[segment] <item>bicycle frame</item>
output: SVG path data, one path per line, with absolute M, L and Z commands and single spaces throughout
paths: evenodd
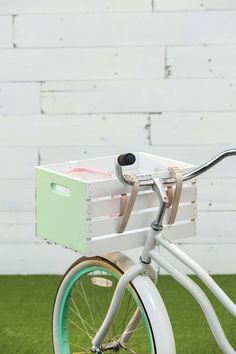
M 223 353 L 228 354 L 236 353 L 229 343 L 226 337 L 215 312 L 210 302 L 205 294 L 198 285 L 193 282 L 189 277 L 181 273 L 174 268 L 162 257 L 158 251 L 153 248 L 149 251 L 149 257 L 157 263 L 193 295 L 200 305 L 216 340 Z M 154 242 L 161 245 L 174 256 L 176 257 L 192 270 L 197 275 L 219 300 L 222 304 L 232 315 L 236 316 L 236 306 L 220 287 L 215 282 L 206 271 L 205 271 L 194 261 L 176 246 L 162 236 L 160 231 L 150 230 L 149 238 L 153 238 Z M 94 352 L 100 345 L 111 325 L 119 308 L 125 289 L 129 282 L 133 282 L 137 275 L 144 274 L 149 274 L 149 270 L 145 264 L 141 262 L 130 267 L 124 274 L 119 281 L 107 314 L 103 323 L 98 332 L 93 340 L 93 348 Z M 168 320 L 163 318 L 158 325 L 166 328 L 160 330 L 160 334 L 164 332 L 166 338 L 171 338 L 172 334 L 168 324 Z M 122 344 L 124 343 L 130 338 L 127 334 L 131 332 L 129 323 L 127 327 L 121 337 Z M 132 331 L 139 322 L 133 317 L 138 315 L 135 313 L 130 322 L 133 321 Z M 159 348 L 159 354 L 166 354 L 166 352 Z M 151 298 L 155 298 L 156 294 L 150 294 Z M 162 341 L 160 339 L 159 345 L 160 347 Z
M 128 268 L 120 279 L 114 294 L 108 311 L 102 325 L 93 340 L 93 346 L 92 350 L 95 354 L 100 352 L 99 348 L 113 321 L 119 308 L 120 303 L 126 287 L 130 282 L 134 282 L 138 276 L 149 274 L 149 263 L 153 260 L 193 295 L 201 307 L 210 327 L 215 339 L 223 353 L 228 354 L 234 354 L 236 353 L 228 341 L 221 326 L 217 316 L 208 298 L 200 287 L 186 275 L 178 271 L 165 260 L 155 246 L 160 245 L 166 249 L 169 253 L 183 263 L 196 274 L 211 291 L 231 314 L 236 317 L 236 306 L 220 287 L 214 281 L 204 269 L 181 250 L 162 235 L 162 226 L 161 222 L 165 211 L 165 206 L 167 201 L 163 185 L 170 182 L 168 179 L 164 181 L 155 181 L 157 185 L 153 188 L 156 192 L 161 202 L 160 212 L 150 229 L 139 263 L 133 265 Z M 169 320 L 164 313 L 161 302 L 158 302 L 162 316 L 158 324 L 161 327 L 159 331 L 160 335 L 159 348 L 158 354 L 175 353 L 175 348 L 173 342 L 173 335 Z M 188 180 L 204 172 L 227 156 L 236 155 L 236 149 L 232 149 L 224 152 L 200 167 L 189 173 L 183 176 L 183 180 Z M 140 314 L 136 312 L 119 340 L 124 343 L 130 338 L 130 328 L 134 329 L 137 326 Z M 158 292 L 156 288 L 152 287 L 149 295 L 151 299 L 157 299 Z M 165 333 L 166 341 L 170 342 L 168 350 L 165 346 L 161 337 L 161 333 Z M 122 171 L 118 166 L 117 171 L 118 176 L 122 181 L 123 177 Z M 148 182 L 150 185 L 150 177 Z

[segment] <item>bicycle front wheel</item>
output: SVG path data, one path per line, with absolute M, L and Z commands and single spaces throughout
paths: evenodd
M 53 344 L 55 354 L 82 354 L 91 353 L 92 341 L 101 325 L 107 312 L 118 282 L 123 273 L 118 267 L 111 262 L 101 257 L 95 257 L 87 258 L 83 257 L 72 265 L 65 275 L 58 289 L 54 305 L 53 316 Z M 119 353 L 156 354 L 155 342 L 148 316 L 146 310 L 138 293 L 134 286 L 130 283 L 127 287 L 118 312 L 109 331 L 104 339 L 100 349 L 100 354 L 117 352 Z

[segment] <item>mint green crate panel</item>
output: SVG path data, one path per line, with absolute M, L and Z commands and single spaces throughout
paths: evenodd
M 86 224 L 86 185 L 75 179 L 48 171 L 40 167 L 36 169 L 36 207 L 37 229 L 37 235 L 51 241 L 78 251 L 82 253 L 86 253 L 86 237 L 87 233 Z

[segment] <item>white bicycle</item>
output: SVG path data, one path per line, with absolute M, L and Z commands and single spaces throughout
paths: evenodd
M 167 173 L 159 177 L 154 173 L 131 176 L 123 173 L 123 167 L 135 164 L 135 156 L 131 154 L 120 155 L 116 167 L 117 178 L 129 189 L 133 187 L 129 200 L 124 209 L 123 222 L 126 214 L 125 228 L 132 213 L 135 198 L 133 194 L 135 182 L 139 187 L 136 197 L 140 194 L 145 200 L 149 200 L 150 194 L 158 199 L 158 211 L 155 219 L 149 228 L 149 233 L 142 238 L 143 249 L 140 255 L 140 261 L 136 263 L 121 252 L 114 252 L 101 256 L 82 257 L 71 266 L 63 277 L 56 296 L 53 313 L 53 342 L 55 354 L 109 353 L 176 354 L 174 337 L 170 321 L 165 306 L 156 286 L 157 276 L 156 268 L 152 266 L 153 261 L 161 267 L 191 293 L 198 302 L 202 309 L 217 343 L 223 353 L 228 354 L 236 353 L 226 338 L 212 305 L 203 291 L 197 284 L 186 275 L 179 272 L 160 254 L 158 245 L 164 248 L 184 264 L 199 277 L 230 313 L 236 316 L 236 306 L 216 283 L 200 266 L 168 239 L 164 229 L 171 230 L 171 225 L 166 225 L 171 215 L 171 209 L 176 214 L 182 198 L 186 202 L 185 197 L 193 192 L 194 185 L 193 180 L 223 159 L 228 156 L 236 155 L 236 149 L 225 151 L 205 164 L 183 174 L 180 182 L 178 172 Z M 137 231 L 134 237 L 131 230 L 127 230 L 124 240 L 122 232 L 113 236 L 114 244 L 120 236 L 123 243 L 130 235 L 131 239 L 137 237 Z M 181 186 L 189 183 L 187 192 Z M 189 224 L 195 221 L 192 217 L 187 224 L 189 233 Z M 190 202 L 187 207 L 193 208 L 194 203 Z M 179 227 L 183 227 L 184 221 L 179 221 Z M 105 242 L 109 243 L 112 238 L 108 237 Z M 125 243 L 124 249 L 128 248 Z M 180 214 L 184 212 L 179 209 Z M 136 218 L 140 216 L 137 212 Z

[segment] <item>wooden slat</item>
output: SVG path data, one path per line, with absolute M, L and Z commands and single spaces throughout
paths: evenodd
M 114 215 L 115 213 L 119 213 L 121 201 L 120 195 L 114 198 L 103 200 L 92 201 L 90 205 L 89 212 L 90 218 L 94 218 L 107 215 Z M 159 204 L 158 199 L 155 193 L 150 191 L 150 192 L 139 194 L 135 202 L 133 210 L 137 210 L 150 208 L 157 207 Z M 188 186 L 182 190 L 181 198 L 180 203 L 194 201 L 196 200 L 196 195 L 197 191 L 196 186 Z
M 226 238 L 225 237 L 212 237 L 212 235 L 211 233 L 210 235 L 208 230 L 207 232 L 205 228 L 205 235 L 210 236 L 208 237 L 203 237 L 201 238 L 196 235 L 195 236 L 197 237 L 191 237 L 184 239 L 180 241 L 181 244 L 185 244 L 192 245 L 192 247 L 195 247 L 195 245 L 208 245 L 209 247 L 212 245 L 216 245 L 235 244 L 236 242 L 235 237 L 235 233 L 232 237 L 230 236 Z M 222 235 L 223 236 L 223 232 Z
M 179 247 L 185 252 L 202 266 L 208 273 L 213 274 L 235 274 L 236 272 L 235 251 L 236 253 L 236 243 L 227 243 L 225 244 L 217 244 L 213 245 L 203 244 L 195 245 L 194 246 L 188 244 L 184 244 Z M 185 273 L 191 274 L 191 271 L 163 249 L 161 252 L 163 257 L 167 260 L 177 269 Z M 166 273 L 161 270 L 161 274 Z
M 124 250 L 124 244 L 126 249 L 131 249 L 136 247 L 140 247 L 144 245 L 149 230 L 147 229 L 141 231 L 127 234 L 127 233 L 119 235 L 120 236 L 115 235 L 107 237 L 99 238 L 95 238 L 87 243 L 87 254 L 89 255 L 104 254 L 110 252 L 119 251 Z
M 7 115 L 12 115 L 16 114 L 20 115 L 39 114 L 40 112 L 40 83 L 4 83 L 0 82 L 0 114 Z
M 148 0 L 112 0 L 114 1 L 106 0 L 62 0 L 58 1 L 52 0 L 41 0 L 40 2 L 36 0 L 13 0 L 11 1 L 5 1 L 1 3 L 0 8 L 0 14 L 36 14 L 75 13 L 88 13 L 111 12 L 134 12 L 151 11 L 151 2 Z
M 0 240 L 1 244 L 14 244 L 39 242 L 40 243 L 43 241 L 35 238 L 35 217 L 34 212 L 14 211 L 9 212 L 5 211 L 0 211 Z
M 27 178 L 34 179 L 34 168 L 38 163 L 38 156 L 36 148 L 26 148 L 6 147 L 4 148 L 0 148 L 0 163 L 1 167 L 0 174 L 0 179 L 9 179 L 7 178 L 22 179 Z
M 43 244 L 5 244 L 1 245 L 0 250 L 0 273 L 3 274 L 63 274 L 67 269 L 79 256 L 76 252 L 67 250 L 61 246 L 49 245 L 45 243 Z M 42 259 L 42 254 L 43 256 L 43 262 Z
M 199 210 L 210 211 L 236 211 L 236 179 L 234 178 L 230 179 L 226 178 L 225 179 L 221 178 L 217 178 L 213 179 L 210 178 L 198 179 L 198 190 Z
M 151 79 L 164 78 L 164 47 L 134 48 L 127 48 L 111 48 L 51 49 L 5 50 L 0 52 L 0 74 L 1 80 L 8 81 L 27 81 L 68 80 L 100 80 L 123 79 Z M 31 65 L 27 65 L 30 61 Z
M 236 39 L 235 26 L 236 15 L 234 11 L 209 11 L 205 12 L 199 12 L 183 13 L 185 12 L 169 13 L 118 14 L 80 15 L 30 15 L 26 16 L 22 15 L 17 16 L 15 20 L 14 35 L 16 45 L 20 47 L 46 47 L 107 46 L 176 45 L 184 45 L 234 43 Z M 219 26 L 219 23 L 224 23 L 226 26 Z
M 230 45 L 222 47 L 223 46 L 202 46 L 168 47 L 167 53 L 168 78 L 206 78 L 236 78 L 236 69 L 235 65 L 236 59 L 236 45 Z
M 145 127 L 148 123 L 148 115 L 142 114 L 138 114 L 130 115 L 127 114 L 123 115 L 84 115 L 80 116 L 70 115 L 61 116 L 31 115 L 28 117 L 22 116 L 20 120 L 18 116 L 5 117 L 1 117 L 0 142 L 0 146 L 19 146 L 23 147 L 28 146 L 33 147 L 42 146 L 79 146 L 81 150 L 85 144 L 89 144 L 94 147 L 99 144 L 104 146 L 115 145 L 120 147 L 124 144 L 129 144 L 131 133 L 133 142 L 143 145 L 148 144 L 148 138 L 143 134 Z M 118 121 L 127 128 L 122 130 L 122 138 L 119 130 L 113 128 Z M 28 106 L 31 106 L 26 95 L 22 101 L 27 101 Z M 15 109 L 13 104 L 11 95 L 11 110 Z M 9 97 L 9 105 L 10 103 L 10 95 Z
M 236 211 L 231 210 L 229 211 L 214 211 L 208 212 L 210 211 L 199 212 L 197 219 L 197 235 L 196 240 L 200 243 L 206 242 L 211 243 L 222 242 L 220 243 L 229 242 L 236 242 L 236 231 L 235 233 L 236 225 Z
M 145 242 L 146 238 L 148 234 L 149 228 L 141 230 L 132 232 L 126 232 L 122 234 L 118 235 L 114 235 L 107 237 L 98 237 L 93 239 L 88 245 L 88 255 L 91 255 L 116 251 L 122 251 L 139 247 L 143 246 Z M 195 231 L 195 223 L 187 223 L 185 224 L 179 224 L 174 227 L 170 226 L 168 230 L 163 230 L 163 235 L 167 237 L 171 240 L 188 237 L 194 235 Z
M 121 182 L 117 180 L 107 180 L 106 182 L 102 181 L 88 184 L 88 197 L 89 199 L 93 198 L 106 197 L 104 196 L 118 195 L 124 193 L 130 193 L 131 191 L 131 186 L 121 184 Z M 155 177 L 168 177 L 169 176 L 169 172 L 163 171 L 165 172 L 160 172 L 158 176 L 158 173 L 155 174 Z M 142 187 L 143 190 L 151 189 L 149 187 Z
M 1 16 L 0 19 L 0 48 L 11 48 L 13 47 L 13 43 L 12 22 L 12 17 L 10 16 Z M 0 6 L 1 8 L 1 4 Z
M 20 212 L 13 211 L 11 212 L 0 212 L 0 236 L 1 244 L 10 244 L 31 243 L 37 242 L 41 243 L 43 241 L 40 239 L 35 237 L 35 217 L 34 212 L 24 212 L 20 211 Z
M 3 243 L 4 244 L 19 244 L 23 243 L 24 244 L 40 243 L 44 242 L 40 238 L 36 238 L 34 234 L 35 225 L 34 224 L 24 225 L 1 225 L 0 223 L 0 231 L 1 247 Z
M 93 238 L 102 235 L 112 234 L 117 232 L 121 219 L 121 217 L 113 217 L 101 220 L 92 220 L 88 222 L 89 234 Z M 153 211 L 141 212 L 136 214 L 132 213 L 126 228 L 127 231 L 137 229 L 148 227 L 155 218 L 158 210 Z M 195 219 L 196 215 L 196 204 L 184 204 L 179 206 L 178 213 L 177 212 L 176 223 L 184 220 L 188 220 Z M 168 211 L 163 221 L 166 224 L 169 210 Z
M 21 180 L 14 179 L 10 180 L 1 179 L 0 182 L 0 211 L 34 211 L 34 193 L 35 195 L 34 181 L 29 179 Z
M 180 0 L 176 1 L 170 0 L 154 0 L 154 5 L 155 11 L 181 11 L 210 10 L 228 10 L 232 9 L 232 10 L 236 9 L 236 4 L 235 0 L 200 0 L 202 1 L 196 0 Z
M 183 113 L 173 113 L 155 114 L 151 116 L 151 143 L 154 145 L 177 145 L 181 144 L 190 145 L 217 145 L 229 145 L 234 146 L 235 142 L 236 116 L 235 112 L 215 112 Z M 167 134 L 157 134 L 160 128 Z M 217 85 L 217 80 L 212 80 L 211 83 Z M 232 102 L 229 95 L 227 99 Z M 204 87 L 202 87 L 202 92 L 204 91 Z M 210 92 L 207 98 L 210 98 Z M 216 131 L 221 133 L 217 134 L 216 135 Z M 217 94 L 214 99 L 217 99 Z M 214 105 L 217 106 L 217 101 Z M 202 156 L 203 160 L 204 156 Z
M 184 111 L 198 112 L 211 111 L 235 111 L 236 107 L 235 97 L 236 95 L 236 79 L 228 80 L 219 79 L 211 80 L 189 80 L 184 80 L 117 81 L 103 82 L 51 83 L 43 85 L 42 100 L 43 112 L 50 114 L 91 113 L 111 112 L 109 113 L 146 112 L 160 112 L 165 111 L 169 112 Z M 156 139 L 166 139 L 166 134 L 158 134 L 159 130 L 156 130 Z M 175 134 L 176 138 L 179 135 Z
M 20 212 L 15 211 L 11 212 L 0 212 L 0 224 L 4 225 L 17 224 L 23 225 L 28 224 L 33 224 L 35 220 L 35 217 L 34 212 Z
M 194 248 L 196 244 L 208 244 L 209 246 L 217 244 L 236 243 L 236 235 L 235 231 L 236 223 L 236 211 L 198 211 L 197 215 L 196 230 L 196 237 L 188 238 L 180 241 L 181 243 L 193 245 Z

